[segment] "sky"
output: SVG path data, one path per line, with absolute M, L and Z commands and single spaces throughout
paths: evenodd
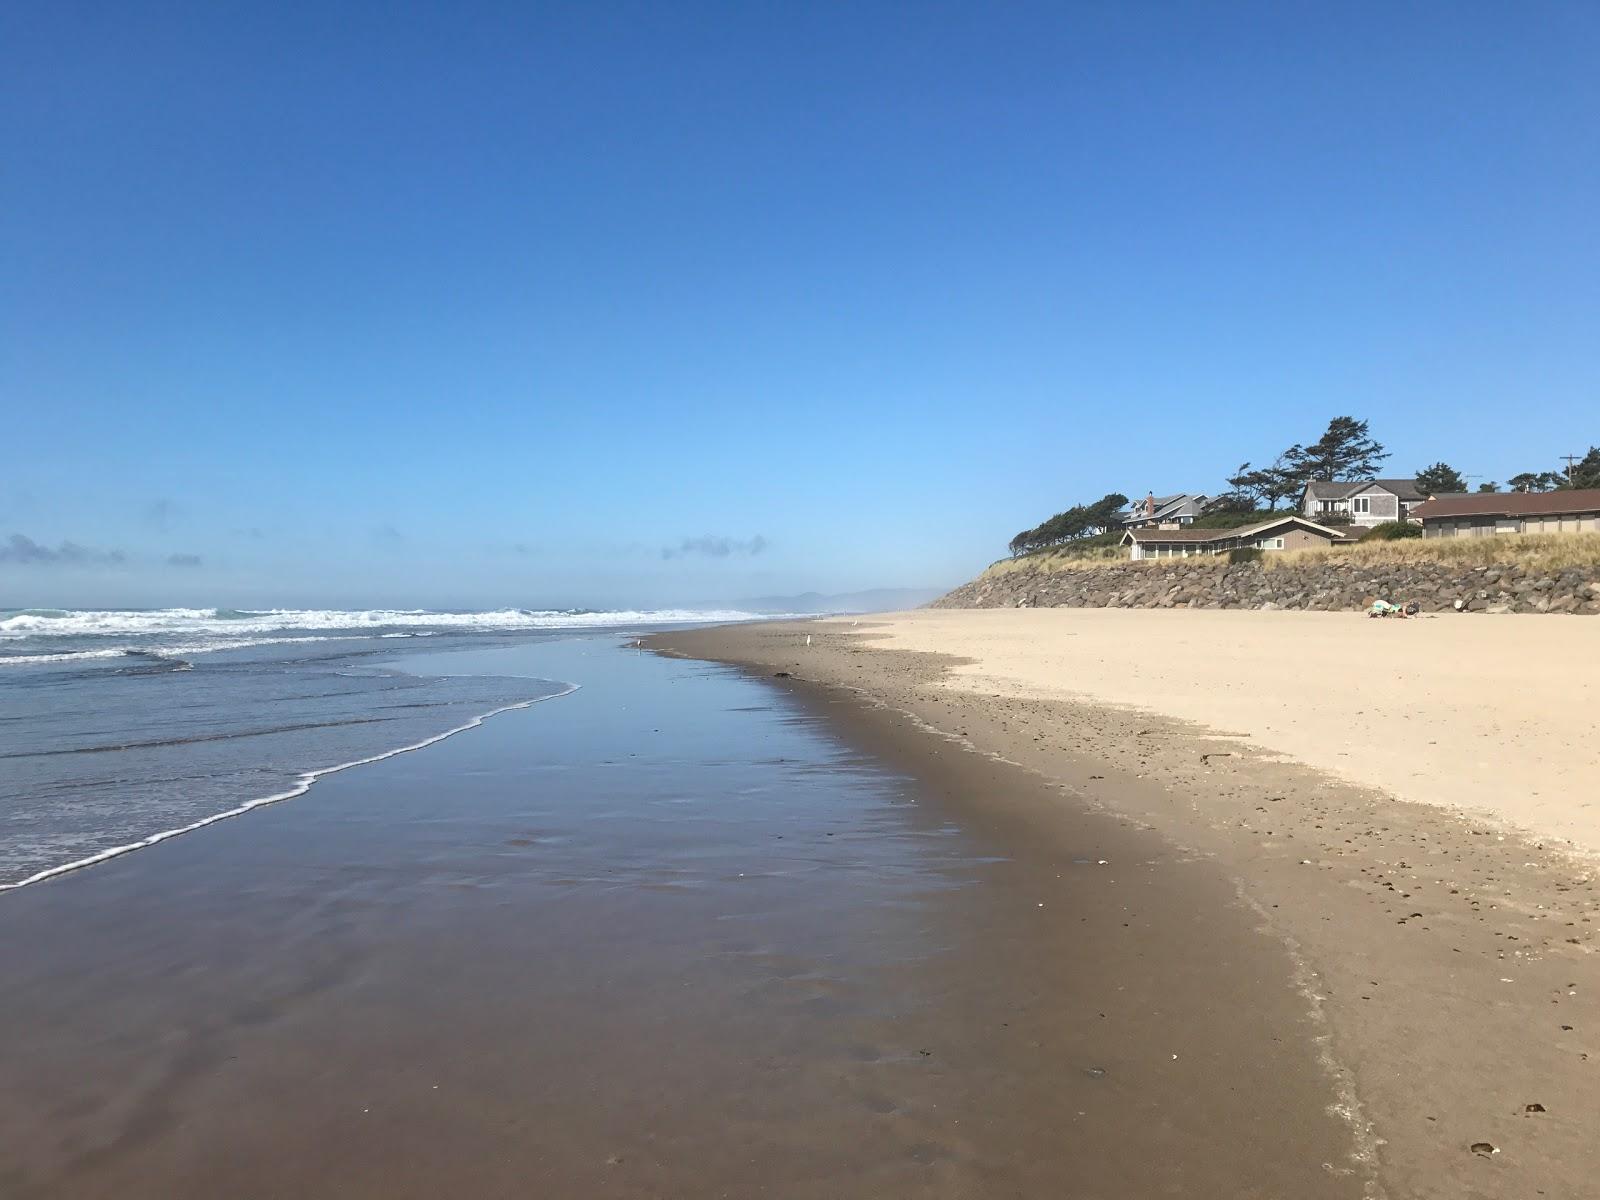
M 1216 492 L 1241 461 L 1266 462 L 1344 413 L 1368 420 L 1400 477 L 1441 458 L 1479 482 L 1550 467 L 1600 441 L 1600 10 L 1593 3 L 571 3 L 21 3 L 0 12 L 0 607 L 133 605 L 534 607 L 718 604 L 761 593 L 958 584 L 1000 555 L 1015 532 L 1104 492 Z

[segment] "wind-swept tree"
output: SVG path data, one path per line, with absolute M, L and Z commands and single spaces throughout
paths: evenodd
M 1468 490 L 1465 478 L 1453 468 L 1441 461 L 1417 471 L 1415 479 L 1417 489 L 1425 496 L 1447 493 L 1463 493 Z
M 1493 481 L 1483 483 L 1479 484 L 1476 490 L 1479 494 L 1492 494 L 1498 492 L 1498 484 Z
M 1017 534 L 1007 546 L 1013 556 L 1053 546 L 1063 545 L 1110 531 L 1120 524 L 1122 511 L 1128 503 L 1127 496 L 1112 493 L 1089 505 L 1077 505 L 1054 515 L 1037 527 Z
M 1083 506 L 1079 505 L 1053 516 L 1039 527 L 1040 544 L 1053 545 L 1083 536 L 1087 529 L 1087 517 Z
M 1340 416 L 1332 419 L 1321 438 L 1309 446 L 1294 445 L 1283 456 L 1291 470 L 1297 485 L 1313 480 L 1345 481 L 1369 478 L 1375 474 L 1379 464 L 1390 456 L 1380 443 L 1370 437 L 1368 423 L 1349 416 Z
M 1117 493 L 1109 493 L 1091 505 L 1085 507 L 1084 512 L 1087 529 L 1097 533 L 1109 531 L 1120 523 L 1122 512 L 1129 503 L 1127 496 Z
M 1253 495 L 1236 487 L 1231 490 L 1212 498 L 1205 507 L 1203 517 L 1224 516 L 1256 513 L 1257 502 Z
M 1271 509 L 1275 509 L 1280 501 L 1293 496 L 1302 488 L 1303 482 L 1289 464 L 1287 453 L 1267 467 L 1252 469 L 1249 462 L 1241 464 L 1236 474 L 1227 480 L 1233 491 Z

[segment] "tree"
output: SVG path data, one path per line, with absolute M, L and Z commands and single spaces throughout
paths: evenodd
M 1087 518 L 1083 506 L 1079 505 L 1054 515 L 1040 526 L 1038 531 L 1041 544 L 1053 545 L 1082 536 L 1087 530 Z
M 1349 416 L 1340 416 L 1332 419 L 1321 438 L 1309 446 L 1295 445 L 1283 455 L 1298 485 L 1310 480 L 1344 481 L 1371 478 L 1381 462 L 1389 456 L 1380 443 L 1369 436 L 1368 423 Z
M 1297 493 L 1303 485 L 1303 481 L 1291 466 L 1287 454 L 1280 454 L 1271 466 L 1252 470 L 1249 461 L 1241 464 L 1236 475 L 1227 480 L 1233 491 L 1258 503 L 1263 503 L 1270 509 L 1275 509 L 1280 501 Z
M 1096 532 L 1105 532 L 1119 524 L 1122 510 L 1128 505 L 1128 497 L 1118 493 L 1109 493 L 1093 504 L 1083 509 L 1087 527 Z
M 1498 492 L 1498 483 L 1491 481 L 1489 482 L 1481 483 L 1476 490 L 1481 494 L 1492 494 Z
M 1600 447 L 1591 446 L 1585 456 L 1572 465 L 1568 478 L 1569 486 L 1578 489 L 1600 488 Z
M 1530 492 L 1539 493 L 1555 490 L 1565 482 L 1565 477 L 1562 473 L 1551 471 L 1542 472 L 1523 472 L 1509 478 L 1508 485 L 1513 491 L 1526 493 Z
M 1120 525 L 1122 512 L 1128 501 L 1126 496 L 1111 492 L 1091 505 L 1077 505 L 1054 515 L 1037 527 L 1018 533 L 1008 544 L 1009 551 L 1014 556 L 1049 547 L 1076 542 L 1105 533 Z
M 1466 480 L 1454 469 L 1441 461 L 1433 464 L 1416 472 L 1415 482 L 1417 488 L 1423 495 L 1428 496 L 1444 493 L 1463 493 L 1468 490 Z
M 1244 514 L 1254 514 L 1256 510 L 1256 502 L 1251 494 L 1236 488 L 1221 494 L 1211 500 L 1205 505 L 1203 513 L 1196 523 L 1210 516 Z

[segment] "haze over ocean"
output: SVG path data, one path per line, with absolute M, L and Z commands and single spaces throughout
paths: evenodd
M 0 482 L 0 602 L 21 605 L 632 607 L 725 605 L 747 595 L 957 584 L 1048 512 L 1107 491 L 1218 490 L 1225 473 L 1315 435 L 1338 412 L 1369 419 L 1399 475 L 1442 457 L 1481 480 L 1551 465 L 1595 439 L 1600 109 L 1600 10 L 1584 4 L 1113 5 L 1024 3 L 996 11 L 957 5 L 380 5 L 11 5 L 0 18 L 0 152 L 12 166 L 0 239 L 6 467 Z

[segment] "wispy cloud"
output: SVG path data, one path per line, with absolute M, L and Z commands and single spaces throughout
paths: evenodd
M 192 568 L 201 566 L 203 561 L 200 555 L 185 553 L 175 553 L 168 556 L 166 561 L 168 566 L 183 568 Z
M 752 557 L 760 554 L 768 548 L 769 542 L 764 536 L 757 534 L 746 540 L 714 535 L 683 539 L 676 547 L 664 547 L 661 552 L 662 559 L 670 559 L 695 555 L 713 558 Z
M 42 544 L 23 534 L 13 533 L 0 546 L 0 563 L 46 566 L 63 565 L 119 565 L 126 561 L 125 553 L 115 550 L 102 550 L 85 547 L 70 541 L 64 541 L 53 547 Z

